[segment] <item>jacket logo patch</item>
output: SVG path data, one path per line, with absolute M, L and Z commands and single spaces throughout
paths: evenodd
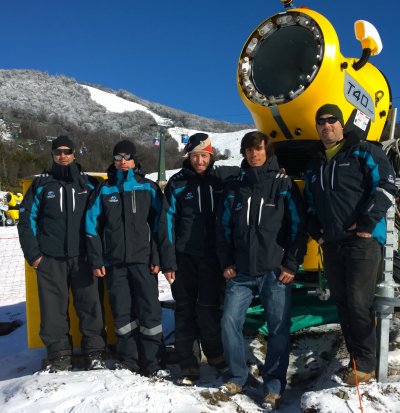
M 194 196 L 192 192 L 188 192 L 185 196 L 184 200 L 185 199 L 186 200 L 190 200 L 194 198 Z
M 86 190 L 82 192 L 78 192 L 77 195 L 86 194 L 87 194 L 87 190 Z
M 391 175 L 389 175 L 388 178 L 388 182 L 393 183 L 395 183 L 395 180 L 393 176 Z
M 311 183 L 315 183 L 317 179 L 317 176 L 314 174 L 311 179 Z
M 240 211 L 243 207 L 242 203 L 238 203 L 237 205 L 236 203 L 235 210 L 236 211 Z
M 348 163 L 342 163 L 337 166 L 350 166 L 350 162 L 346 162 Z
M 108 202 L 113 203 L 118 203 L 119 201 L 117 197 L 118 196 L 112 195 L 108 200 Z
M 50 199 L 55 198 L 56 195 L 55 194 L 53 191 L 49 191 L 47 194 L 47 199 Z

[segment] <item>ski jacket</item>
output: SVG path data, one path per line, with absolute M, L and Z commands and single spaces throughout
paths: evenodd
M 211 164 L 204 174 L 198 174 L 192 169 L 189 159 L 185 159 L 181 170 L 171 177 L 164 191 L 164 197 L 160 225 L 160 240 L 161 262 L 163 271 L 177 271 L 176 252 L 185 253 L 200 256 L 208 254 L 215 254 L 215 224 L 217 207 L 223 191 L 224 184 L 238 175 L 241 168 L 234 166 L 216 166 Z
M 159 265 L 159 257 L 157 243 L 158 226 L 162 195 L 161 191 L 157 184 L 143 176 L 138 169 L 131 169 L 127 171 L 117 170 L 112 164 L 108 170 L 108 180 L 100 186 L 91 196 L 86 216 L 86 233 L 89 264 L 94 268 L 111 265 L 138 263 Z
M 250 167 L 245 159 L 242 164 L 242 174 L 230 184 L 227 185 L 217 216 L 217 253 L 223 269 L 235 265 L 237 271 L 255 276 L 261 275 L 268 271 L 275 270 L 282 265 L 295 273 L 303 259 L 306 249 L 305 212 L 303 202 L 297 185 L 285 174 L 280 173 L 276 157 L 272 155 L 262 167 Z
M 394 172 L 385 154 L 377 144 L 362 140 L 349 134 L 345 139 L 344 145 L 332 159 L 328 162 L 326 158 L 324 146 L 319 141 L 316 155 L 306 168 L 305 177 L 305 195 L 307 203 L 308 231 L 316 241 L 322 236 L 325 242 L 344 240 L 354 237 L 356 232 L 369 232 L 379 243 L 384 244 L 386 237 L 386 212 L 393 202 L 396 191 Z M 356 223 L 356 229 L 350 230 L 348 229 Z
M 86 248 L 85 241 L 85 229 L 84 225 L 85 213 L 89 196 L 97 184 L 97 180 L 83 173 L 79 164 L 75 162 L 65 167 L 54 163 L 51 170 L 34 179 L 21 204 L 18 228 L 20 242 L 26 260 L 31 264 L 39 257 L 45 255 L 53 257 L 73 257 L 85 255 Z

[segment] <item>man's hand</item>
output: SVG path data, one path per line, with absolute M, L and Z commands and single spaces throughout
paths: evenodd
M 96 268 L 92 269 L 92 272 L 93 276 L 97 277 L 102 278 L 106 275 L 106 270 L 104 266 L 100 267 L 102 268 Z
M 284 267 L 285 266 L 280 266 L 281 273 L 280 274 L 279 278 L 278 278 L 282 283 L 287 284 L 291 283 L 294 279 L 295 275 L 292 271 Z
M 223 272 L 223 277 L 226 279 L 230 279 L 235 277 L 237 273 L 236 271 L 236 267 L 234 266 L 230 266 L 226 268 L 225 268 Z
M 371 238 L 372 236 L 372 234 L 367 232 L 356 232 L 356 234 L 358 237 L 365 238 Z
M 32 263 L 32 267 L 36 270 L 38 267 L 43 258 L 43 256 L 42 256 L 38 258 Z
M 150 271 L 152 275 L 158 275 L 158 274 L 160 271 L 160 267 L 159 265 L 151 264 L 150 267 Z
M 175 271 L 167 271 L 163 273 L 165 274 L 164 275 L 169 284 L 172 285 L 175 280 Z

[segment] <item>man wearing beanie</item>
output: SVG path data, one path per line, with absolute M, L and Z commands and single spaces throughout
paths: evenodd
M 340 322 L 346 345 L 350 355 L 349 366 L 338 371 L 338 377 L 347 385 L 354 385 L 358 382 L 367 382 L 375 376 L 376 360 L 376 342 L 375 319 L 373 304 L 378 273 L 381 260 L 381 250 L 386 238 L 386 212 L 393 202 L 396 191 L 393 169 L 379 144 L 361 140 L 351 133 L 344 133 L 344 120 L 340 108 L 334 104 L 325 104 L 316 111 L 316 126 L 320 139 L 319 149 L 315 157 L 306 168 L 305 177 L 305 193 L 308 209 L 308 232 L 322 246 L 325 272 L 332 297 L 336 303 Z
M 52 152 L 53 162 L 51 170 L 35 179 L 28 190 L 21 205 L 18 229 L 21 246 L 27 261 L 37 271 L 37 277 L 41 320 L 40 335 L 47 349 L 48 357 L 47 369 L 51 372 L 71 369 L 72 341 L 69 332 L 70 328 L 68 311 L 69 289 L 71 287 L 75 309 L 77 313 L 82 337 L 81 347 L 84 355 L 87 369 L 105 368 L 102 358 L 104 347 L 102 309 L 98 291 L 98 281 L 92 277 L 91 271 L 86 262 L 86 251 L 84 227 L 84 216 L 89 195 L 97 185 L 97 181 L 83 173 L 79 164 L 75 161 L 74 144 L 68 136 L 60 136 L 52 141 Z
M 113 152 L 113 162 L 108 169 L 108 180 L 92 194 L 86 217 L 86 231 L 88 251 L 88 258 L 94 277 L 105 277 L 108 288 L 109 298 L 117 336 L 117 353 L 119 360 L 115 367 L 119 369 L 125 369 L 148 376 L 163 377 L 167 376 L 169 372 L 160 369 L 159 359 L 162 339 L 161 308 L 158 298 L 158 287 L 159 257 L 157 241 L 159 217 L 161 206 L 162 193 L 157 184 L 141 175 L 134 144 L 127 139 L 116 143 Z
M 204 133 L 196 133 L 190 137 L 185 149 L 188 156 L 183 163 L 183 168 L 170 179 L 166 187 L 160 224 L 160 247 L 162 271 L 171 285 L 172 293 L 176 303 L 175 316 L 175 350 L 178 356 L 181 369 L 180 384 L 189 385 L 199 378 L 199 341 L 209 364 L 221 370 L 225 367 L 220 332 L 220 309 L 223 290 L 223 281 L 222 274 L 215 251 L 215 216 L 224 183 L 239 174 L 239 167 L 214 167 L 213 150 L 210 137 Z

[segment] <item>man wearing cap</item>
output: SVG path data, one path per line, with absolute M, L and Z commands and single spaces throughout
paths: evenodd
M 223 281 L 222 274 L 215 251 L 215 216 L 218 203 L 222 193 L 224 183 L 239 173 L 239 167 L 214 167 L 213 150 L 210 137 L 204 133 L 196 133 L 190 137 L 185 149 L 188 156 L 183 163 L 183 168 L 170 179 L 165 189 L 160 228 L 160 247 L 162 270 L 171 285 L 173 297 L 176 303 L 175 316 L 175 349 L 179 359 L 181 370 L 180 384 L 190 385 L 199 378 L 199 360 L 196 351 L 199 341 L 209 364 L 223 370 L 225 365 L 220 334 L 220 309 L 223 290 Z
M 158 298 L 158 288 L 159 256 L 157 242 L 157 235 L 162 194 L 158 185 L 141 174 L 134 143 L 128 140 L 122 140 L 115 145 L 113 152 L 113 162 L 108 169 L 108 180 L 92 194 L 86 217 L 86 231 L 89 263 L 95 277 L 105 277 L 117 336 L 117 353 L 119 360 L 115 368 L 122 368 L 149 376 L 165 376 L 168 372 L 160 370 L 159 359 L 162 339 L 161 308 Z
M 68 136 L 60 136 L 52 141 L 52 152 L 53 162 L 51 170 L 34 179 L 24 198 L 20 210 L 20 218 L 18 229 L 21 246 L 27 261 L 36 270 L 38 286 L 41 322 L 40 327 L 40 335 L 47 349 L 48 357 L 47 369 L 51 372 L 71 369 L 72 341 L 69 332 L 70 328 L 68 311 L 69 289 L 71 287 L 75 309 L 79 319 L 82 336 L 81 347 L 86 359 L 86 369 L 105 368 L 101 353 L 104 349 L 102 309 L 98 291 L 98 280 L 93 277 L 86 261 L 86 251 L 84 227 L 84 216 L 89 195 L 97 185 L 97 181 L 83 173 L 79 164 L 75 161 L 74 144 Z
M 338 371 L 338 375 L 345 384 L 356 385 L 356 377 L 359 382 L 367 382 L 375 376 L 376 358 L 376 336 L 373 303 L 378 272 L 380 267 L 382 246 L 386 238 L 386 212 L 393 202 L 396 191 L 393 169 L 379 144 L 361 140 L 351 133 L 345 134 L 343 130 L 345 124 L 341 109 L 336 104 L 325 104 L 318 109 L 315 116 L 316 126 L 320 141 L 316 155 L 306 168 L 305 177 L 305 194 L 307 202 L 308 230 L 311 236 L 322 246 L 325 272 L 332 297 L 336 303 L 340 322 L 346 345 L 350 355 L 349 366 Z

